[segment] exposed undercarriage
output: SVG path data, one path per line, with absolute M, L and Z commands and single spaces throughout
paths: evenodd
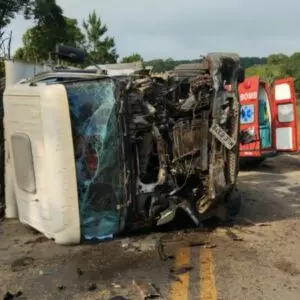
M 206 218 L 219 213 L 220 209 L 232 206 L 229 200 L 235 192 L 235 186 L 238 172 L 239 128 L 239 104 L 237 84 L 242 81 L 238 56 L 234 54 L 213 53 L 206 56 L 201 63 L 178 66 L 166 76 L 151 75 L 143 68 L 130 75 L 107 75 L 95 73 L 85 73 L 80 70 L 41 75 L 24 84 L 24 92 L 30 94 L 40 82 L 50 79 L 49 90 L 58 83 L 64 85 L 68 102 L 73 140 L 81 231 L 82 236 L 87 239 L 114 234 L 126 229 L 132 230 L 151 225 L 163 225 L 173 220 L 179 210 L 184 211 L 197 226 Z
M 237 55 L 232 54 L 210 54 L 200 64 L 180 66 L 165 78 L 154 76 L 143 76 L 139 78 L 132 78 L 128 81 L 123 95 L 124 99 L 123 107 L 125 140 L 126 170 L 128 177 L 127 199 L 128 215 L 134 224 L 147 221 L 160 226 L 172 220 L 179 208 L 185 211 L 198 226 L 201 220 L 214 206 L 228 197 L 234 188 L 238 170 L 238 151 L 239 104 L 236 89 L 238 77 L 239 59 Z M 225 137 L 225 142 L 220 137 Z

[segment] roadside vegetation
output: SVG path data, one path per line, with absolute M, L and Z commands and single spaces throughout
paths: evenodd
M 130 55 L 120 58 L 116 46 L 114 37 L 110 36 L 107 26 L 102 22 L 101 17 L 94 10 L 82 21 L 70 18 L 65 13 L 55 0 L 44 1 L 42 0 L 7 0 L 0 3 L 1 18 L 0 23 L 0 57 L 13 58 L 20 61 L 38 63 L 47 62 L 57 43 L 62 43 L 77 47 L 82 47 L 87 50 L 90 60 L 100 64 L 122 62 L 133 62 L 139 60 L 143 61 L 146 66 L 153 66 L 153 72 L 163 72 L 171 70 L 179 64 L 199 61 L 200 55 L 205 53 L 199 53 L 199 57 L 192 60 L 175 60 L 171 58 L 163 59 L 159 58 L 148 61 L 144 60 L 142 54 L 134 52 Z M 267 82 L 271 84 L 274 79 L 290 76 L 294 78 L 296 92 L 300 94 L 300 52 L 297 52 L 290 56 L 283 54 L 272 54 L 267 57 L 241 57 L 241 64 L 246 70 L 246 76 L 258 75 Z M 17 14 L 23 14 L 25 18 L 34 20 L 34 26 L 25 31 L 23 37 L 23 45 L 12 54 L 10 50 L 10 41 L 11 33 L 6 30 L 6 28 Z M 3 61 L 0 65 L 0 76 L 4 74 Z

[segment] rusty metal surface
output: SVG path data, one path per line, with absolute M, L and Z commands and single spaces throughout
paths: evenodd
M 235 56 L 220 54 L 213 54 L 198 64 L 183 65 L 176 67 L 168 76 L 133 78 L 127 85 L 127 115 L 129 143 L 136 146 L 132 147 L 131 156 L 140 158 L 136 169 L 131 171 L 133 182 L 139 182 L 139 191 L 132 190 L 134 201 L 141 210 L 137 213 L 163 224 L 162 218 L 170 219 L 171 211 L 180 208 L 185 210 L 193 220 L 197 220 L 197 215 L 200 211 L 196 211 L 195 206 L 201 207 L 201 213 L 209 208 L 213 202 L 226 194 L 234 185 L 233 177 L 236 177 L 236 172 L 225 177 L 226 158 L 232 149 L 228 149 L 208 131 L 214 123 L 237 142 L 237 137 L 227 126 L 229 118 L 238 118 L 237 114 L 231 114 L 234 109 L 237 98 L 229 97 L 223 86 L 223 80 L 236 85 L 235 72 L 239 66 Z M 188 80 L 184 80 L 183 75 L 188 75 Z M 141 178 L 139 174 L 146 174 L 146 177 Z M 234 159 L 230 159 L 232 164 Z M 229 173 L 234 171 L 230 169 Z

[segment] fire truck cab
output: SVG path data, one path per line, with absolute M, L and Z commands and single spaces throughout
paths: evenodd
M 239 92 L 241 108 L 240 121 L 240 154 L 241 162 L 260 162 L 268 157 L 275 156 L 281 152 L 295 152 L 299 151 L 299 144 L 298 137 L 296 97 L 292 78 L 287 78 L 275 80 L 272 85 L 272 89 L 265 81 L 261 80 L 259 76 L 247 77 L 244 82 L 239 85 Z

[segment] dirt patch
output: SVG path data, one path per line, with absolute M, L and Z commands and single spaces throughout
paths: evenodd
M 30 257 L 23 257 L 18 259 L 17 259 L 12 262 L 11 266 L 11 270 L 14 272 L 18 272 L 22 270 L 27 267 L 32 265 L 34 261 L 34 258 Z
M 300 270 L 292 263 L 283 258 L 279 260 L 273 265 L 277 268 L 277 269 L 288 274 L 292 276 L 295 276 L 300 275 Z

